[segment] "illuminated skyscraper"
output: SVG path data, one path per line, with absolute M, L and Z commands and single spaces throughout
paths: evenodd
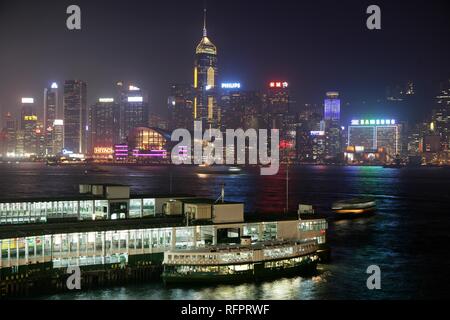
M 341 131 L 342 133 L 340 122 L 340 101 L 338 92 L 327 92 L 325 101 L 324 102 L 324 110 L 325 132 L 325 154 L 328 159 L 334 159 L 340 154 L 342 150 L 341 141 Z
M 436 106 L 433 112 L 433 116 L 432 118 L 434 129 L 439 136 L 440 134 L 441 140 L 442 150 L 448 150 L 450 143 L 450 79 L 448 81 L 442 84 L 440 92 L 436 98 Z
M 45 154 L 50 155 L 54 154 L 53 149 L 53 134 L 52 136 L 53 129 L 53 125 L 58 116 L 58 85 L 55 83 L 53 83 L 50 88 L 44 88 L 44 120 L 45 142 Z
M 195 91 L 193 116 L 195 120 L 201 121 L 204 127 L 208 126 L 216 127 L 218 123 L 217 96 L 217 78 L 218 74 L 217 49 L 207 36 L 206 21 L 206 8 L 204 14 L 204 19 L 203 36 L 196 49 L 194 68 L 194 87 Z
M 401 150 L 400 139 L 402 126 L 394 120 L 382 120 L 378 119 L 376 120 L 352 120 L 351 124 L 348 128 L 348 146 L 356 147 L 362 151 L 367 152 L 377 152 L 381 148 L 383 148 L 389 160 L 393 160 L 400 154 Z
M 125 142 L 133 129 L 139 127 L 144 127 L 148 126 L 149 120 L 149 111 L 148 98 L 145 92 L 140 88 L 132 84 L 127 86 L 122 82 L 117 82 L 118 95 L 117 100 L 120 105 L 120 134 L 121 142 Z
M 52 140 L 53 142 L 52 146 L 53 152 L 55 155 L 61 153 L 64 148 L 64 120 L 60 119 L 56 119 L 53 124 Z
M 327 121 L 339 122 L 340 120 L 340 104 L 339 93 L 337 92 L 327 92 L 326 97 L 327 95 L 327 97 L 324 102 L 324 120 Z
M 169 126 L 170 130 L 174 130 L 180 128 L 193 129 L 193 99 L 194 94 L 193 90 L 192 85 L 188 84 L 175 84 L 170 86 L 170 95 L 168 99 L 169 121 Z
M 8 112 L 5 117 L 5 121 L 4 130 L 6 135 L 5 138 L 5 154 L 8 155 L 13 155 L 15 152 L 16 144 L 16 140 L 17 122 L 12 115 Z
M 85 153 L 87 148 L 87 101 L 87 86 L 85 82 L 77 80 L 70 80 L 65 81 L 64 90 L 64 137 L 64 149 L 77 153 Z
M 21 149 L 22 155 L 26 155 L 37 154 L 37 137 L 36 133 L 37 125 L 37 115 L 36 110 L 35 103 L 33 98 L 22 98 L 22 103 L 20 125 L 20 131 L 22 131 L 23 137 Z
M 236 129 L 241 128 L 246 130 L 250 128 L 258 129 L 260 124 L 259 118 L 262 113 L 262 98 L 260 93 L 255 91 L 245 91 L 237 89 L 222 89 L 221 92 L 219 102 L 220 114 L 222 129 Z
M 89 154 L 102 158 L 112 157 L 113 153 L 113 147 L 121 142 L 120 135 L 120 105 L 115 102 L 113 98 L 100 98 L 97 104 L 90 107 L 89 114 Z
M 264 100 L 264 112 L 266 120 L 267 128 L 274 129 L 282 129 L 285 116 L 289 113 L 290 109 L 290 99 L 288 86 L 287 82 L 276 81 L 269 83 L 269 87 Z

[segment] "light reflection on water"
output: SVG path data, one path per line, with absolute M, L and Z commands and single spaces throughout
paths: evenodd
M 290 209 L 294 212 L 298 203 L 313 204 L 317 210 L 332 218 L 329 208 L 334 201 L 361 195 L 376 197 L 378 210 L 374 217 L 352 220 L 330 221 L 328 239 L 333 251 L 332 264 L 319 266 L 319 275 L 315 277 L 283 279 L 256 284 L 194 288 L 165 288 L 161 283 L 153 283 L 85 292 L 54 295 L 46 298 L 55 299 L 323 299 L 370 299 L 449 298 L 450 294 L 443 284 L 449 278 L 445 271 L 450 268 L 447 245 L 450 241 L 448 211 L 450 204 L 450 171 L 437 168 L 397 169 L 350 167 L 316 167 L 304 166 L 290 168 Z M 234 175 L 204 174 L 200 176 L 191 168 L 141 167 L 101 167 L 106 173 L 85 174 L 85 168 L 47 167 L 36 164 L 0 164 L 2 179 L 0 186 L 0 198 L 71 196 L 78 192 L 77 183 L 118 183 L 131 185 L 134 193 L 169 193 L 169 174 L 172 169 L 173 192 L 193 194 L 203 197 L 217 198 L 220 194 L 221 185 L 225 183 L 225 198 L 231 201 L 244 201 L 247 212 L 270 213 L 276 212 L 281 215 L 285 206 L 285 175 L 283 167 L 277 176 L 261 177 L 258 170 L 246 170 L 244 174 Z M 366 268 L 372 264 L 379 265 L 382 271 L 382 291 L 371 291 L 366 288 Z

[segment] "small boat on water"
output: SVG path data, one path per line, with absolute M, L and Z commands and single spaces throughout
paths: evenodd
M 208 165 L 202 164 L 197 167 L 196 171 L 197 173 L 206 174 L 240 174 L 242 170 L 241 168 L 236 166 L 218 165 Z
M 229 283 L 234 283 L 256 281 L 284 276 L 290 276 L 310 274 L 315 271 L 319 258 L 317 253 L 318 247 L 317 242 L 309 242 L 303 243 L 292 241 L 264 241 L 251 244 L 251 238 L 248 243 L 230 246 L 213 246 L 191 250 L 166 251 L 164 255 L 162 278 L 165 284 L 180 284 Z
M 376 209 L 376 203 L 375 199 L 371 198 L 353 198 L 355 199 L 343 200 L 335 202 L 332 206 L 332 210 L 340 216 L 343 217 L 355 217 L 369 214 L 373 213 Z

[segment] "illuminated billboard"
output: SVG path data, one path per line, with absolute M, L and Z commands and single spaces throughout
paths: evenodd
M 99 101 L 101 103 L 110 103 L 114 102 L 114 99 L 112 98 L 100 98 Z
M 140 91 L 140 88 L 132 85 L 129 86 L 129 91 Z
M 236 82 L 237 83 L 222 83 L 221 86 L 222 89 L 239 89 L 241 88 L 241 84 Z
M 22 98 L 21 100 L 23 104 L 33 104 L 34 102 L 34 98 Z
M 396 125 L 397 123 L 398 122 L 394 119 L 365 119 L 361 120 L 352 120 L 351 123 L 352 126 L 375 126 L 392 125 Z
M 94 154 L 110 155 L 114 153 L 114 151 L 112 147 L 95 147 L 94 150 Z
M 143 97 L 128 97 L 128 102 L 143 102 Z
M 272 88 L 287 88 L 289 86 L 288 82 L 277 81 L 273 81 L 269 83 L 269 87 Z

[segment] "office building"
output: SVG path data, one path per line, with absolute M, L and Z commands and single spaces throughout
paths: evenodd
M 51 88 L 44 88 L 44 123 L 45 145 L 45 155 L 54 155 L 53 148 L 53 125 L 58 116 L 58 87 L 57 83 L 52 83 Z
M 24 156 L 36 155 L 38 151 L 37 146 L 37 123 L 38 119 L 37 116 L 37 112 L 34 98 L 22 98 L 22 103 L 20 123 L 20 129 L 23 136 L 21 140 L 21 155 Z
M 149 112 L 148 95 L 139 87 L 133 84 L 125 85 L 125 82 L 118 82 L 117 87 L 118 95 L 116 100 L 120 105 L 120 138 L 124 143 L 133 129 L 139 127 L 146 127 L 149 123 Z
M 52 139 L 52 149 L 54 154 L 57 155 L 61 153 L 64 148 L 64 120 L 62 119 L 55 119 L 53 124 Z
M 77 80 L 70 80 L 65 81 L 64 90 L 64 148 L 69 151 L 82 154 L 86 153 L 87 149 L 87 131 L 89 131 L 87 117 L 87 86 L 85 82 Z
M 170 86 L 170 94 L 168 100 L 169 122 L 169 129 L 172 131 L 181 128 L 193 130 L 193 108 L 194 90 L 191 84 L 174 84 Z M 149 126 L 153 126 L 152 124 Z
M 94 156 L 96 158 L 112 158 L 113 154 L 113 146 L 121 142 L 120 135 L 120 105 L 115 102 L 114 98 L 100 98 L 96 104 L 90 107 L 89 114 L 89 154 Z
M 381 148 L 383 148 L 386 154 L 388 161 L 392 161 L 400 154 L 401 150 L 400 140 L 401 134 L 401 125 L 396 122 L 398 121 L 391 119 L 375 119 L 370 120 L 352 120 L 351 124 L 348 128 L 348 146 L 355 147 L 359 150 L 366 152 L 375 152 Z
M 217 55 L 217 48 L 208 37 L 206 26 L 206 11 L 205 9 L 204 19 L 203 36 L 196 48 L 194 67 L 194 92 L 195 90 L 194 103 L 193 118 L 198 121 L 201 121 L 204 128 L 209 127 L 217 128 L 218 122 L 217 93 L 218 60 Z

